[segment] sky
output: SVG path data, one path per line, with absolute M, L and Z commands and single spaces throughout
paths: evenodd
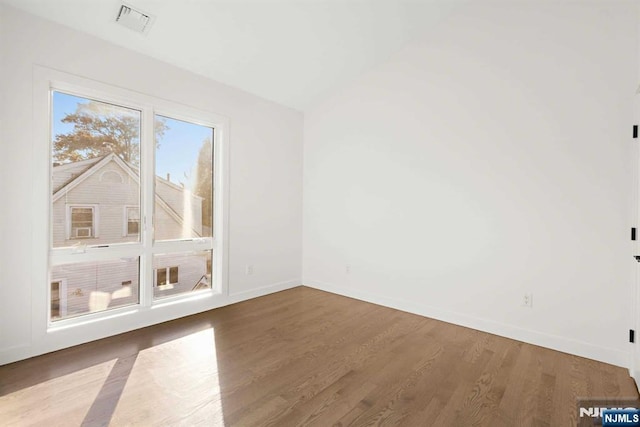
M 168 127 L 160 141 L 160 145 L 156 152 L 156 175 L 165 178 L 170 173 L 171 182 L 178 184 L 184 183 L 185 187 L 192 188 L 192 183 L 184 176 L 194 177 L 198 154 L 203 141 L 207 138 L 213 139 L 213 132 L 212 128 L 165 117 L 165 122 Z M 75 112 L 79 103 L 86 103 L 88 99 L 53 91 L 53 109 L 52 140 L 59 134 L 73 132 L 73 124 L 63 123 L 62 119 L 68 114 Z M 135 110 L 123 109 L 127 111 L 135 114 Z

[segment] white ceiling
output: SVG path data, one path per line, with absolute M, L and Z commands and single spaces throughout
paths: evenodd
M 124 2 L 157 17 L 148 35 L 138 34 L 113 22 L 121 3 L 117 0 L 1 0 L 2 2 L 142 53 L 290 107 L 303 111 L 333 90 L 338 89 L 368 69 L 387 58 L 410 40 L 440 21 L 456 7 L 457 0 L 135 0 Z

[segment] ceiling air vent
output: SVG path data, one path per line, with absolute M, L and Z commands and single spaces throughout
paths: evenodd
M 116 18 L 116 22 L 132 30 L 145 34 L 148 32 L 154 19 L 151 15 L 135 9 L 129 5 L 123 4 L 120 7 L 118 14 Z

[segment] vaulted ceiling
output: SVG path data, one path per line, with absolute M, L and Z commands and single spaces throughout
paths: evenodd
M 62 24 L 290 107 L 303 111 L 331 92 L 339 89 L 368 69 L 383 61 L 412 39 L 445 19 L 462 2 L 455 0 L 126 0 L 127 4 L 156 17 L 148 34 L 139 34 L 115 23 L 115 18 L 122 2 L 117 0 L 0 0 L 4 3 Z

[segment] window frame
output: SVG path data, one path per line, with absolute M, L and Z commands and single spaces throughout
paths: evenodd
M 212 309 L 225 304 L 228 296 L 228 168 L 229 160 L 228 139 L 229 119 L 211 111 L 196 108 L 174 101 L 36 65 L 34 69 L 34 130 L 33 134 L 34 190 L 31 200 L 34 207 L 32 242 L 35 249 L 32 287 L 32 341 L 40 343 L 41 352 L 54 350 Z M 142 111 L 140 140 L 141 212 L 140 241 L 103 245 L 77 245 L 73 247 L 53 248 L 51 173 L 52 94 L 53 90 Z M 150 231 L 153 227 L 154 145 L 148 142 L 153 136 L 153 114 L 166 116 L 213 128 L 214 191 L 212 203 L 216 236 L 210 238 L 165 242 L 155 245 Z M 50 316 L 51 279 L 50 270 L 54 265 L 91 261 L 97 261 L 141 256 L 139 278 L 139 304 L 97 312 L 52 322 Z M 213 250 L 212 289 L 153 300 L 153 255 L 157 253 Z

